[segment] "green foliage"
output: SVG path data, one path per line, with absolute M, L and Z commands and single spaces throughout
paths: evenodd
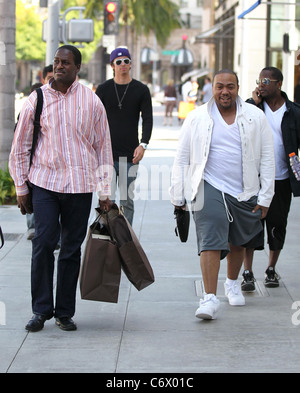
M 131 7 L 134 18 L 134 23 L 137 34 L 143 34 L 147 37 L 152 30 L 155 35 L 159 44 L 163 47 L 167 42 L 173 30 L 181 27 L 180 22 L 180 15 L 178 6 L 172 0 L 127 0 Z
M 16 0 L 16 59 L 28 61 L 33 60 L 40 61 L 44 61 L 46 56 L 46 43 L 42 41 L 42 32 L 43 20 L 47 18 L 47 14 L 39 13 L 40 9 L 38 6 L 26 5 L 20 0 Z M 94 22 L 94 41 L 90 43 L 84 43 L 84 48 L 79 48 L 82 54 L 83 62 L 87 64 L 96 50 L 103 33 L 103 22 L 95 19 Z M 76 6 L 87 6 L 87 0 L 64 0 L 64 9 L 60 11 L 62 13 L 68 8 Z M 72 11 L 67 14 L 67 20 L 74 18 L 78 19 L 79 13 L 78 11 Z M 95 7 L 96 11 L 99 7 Z
M 152 31 L 155 35 L 158 43 L 163 47 L 167 42 L 173 30 L 181 27 L 179 8 L 177 4 L 171 0 L 120 0 L 121 5 L 120 24 L 124 23 L 131 27 L 131 29 L 136 31 L 137 35 L 143 34 L 147 37 Z M 90 17 L 97 18 L 97 15 L 101 15 L 103 8 L 103 0 L 81 0 L 86 7 L 86 14 Z
M 46 49 L 46 44 L 42 40 L 42 21 L 40 16 L 36 12 L 36 7 L 29 7 L 23 4 L 22 0 L 17 0 L 16 3 L 16 60 L 33 60 L 42 61 L 45 59 Z
M 0 205 L 9 204 L 16 204 L 16 193 L 15 189 L 14 182 L 9 173 L 8 164 L 6 170 L 4 170 L 0 168 Z

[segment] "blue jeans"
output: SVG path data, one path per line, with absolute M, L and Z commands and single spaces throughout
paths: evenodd
M 114 173 L 111 188 L 111 199 L 114 200 L 116 191 L 118 185 L 120 197 L 120 205 L 123 207 L 125 216 L 131 225 L 133 220 L 134 212 L 134 200 L 133 202 L 134 194 L 134 184 L 137 176 L 138 168 L 138 164 L 134 164 L 130 162 L 127 162 L 127 157 L 120 157 L 119 161 L 114 161 Z
M 64 194 L 50 191 L 33 185 L 32 197 L 35 220 L 35 236 L 32 241 L 32 258 L 31 281 L 32 305 L 33 312 L 36 314 L 59 317 L 72 317 L 75 312 L 75 308 L 76 290 L 80 267 L 81 255 L 81 245 L 85 238 L 92 200 L 92 193 L 80 194 Z M 53 292 L 54 260 L 54 251 L 60 236 L 61 232 L 61 247 L 57 263 L 56 301 L 54 306 Z

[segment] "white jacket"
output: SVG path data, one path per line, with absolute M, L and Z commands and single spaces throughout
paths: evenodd
M 274 157 L 273 138 L 272 133 L 265 115 L 261 110 L 254 105 L 246 103 L 239 96 L 237 99 L 238 111 L 237 122 L 240 133 L 242 153 L 242 160 L 243 192 L 236 197 L 240 201 L 247 201 L 253 196 L 258 195 L 258 199 L 257 203 L 262 206 L 269 207 L 274 193 L 275 165 Z M 197 108 L 189 113 L 182 127 L 179 139 L 177 151 L 172 171 L 171 185 L 170 190 L 171 201 L 174 205 L 181 206 L 184 204 L 187 173 L 190 172 L 191 184 L 191 199 L 195 199 L 201 180 L 203 179 L 204 171 L 210 149 L 211 138 L 214 124 L 211 115 L 212 106 L 214 102 L 214 97 L 209 102 Z

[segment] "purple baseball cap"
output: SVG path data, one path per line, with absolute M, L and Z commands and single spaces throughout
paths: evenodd
M 112 51 L 110 55 L 110 63 L 114 61 L 117 57 L 126 56 L 130 59 L 131 59 L 130 53 L 129 52 L 127 48 L 119 47 Z

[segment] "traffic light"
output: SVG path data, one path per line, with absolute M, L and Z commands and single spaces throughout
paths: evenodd
M 120 2 L 118 1 L 108 1 L 104 0 L 104 34 L 107 35 L 117 35 L 119 32 L 119 24 L 120 6 Z

